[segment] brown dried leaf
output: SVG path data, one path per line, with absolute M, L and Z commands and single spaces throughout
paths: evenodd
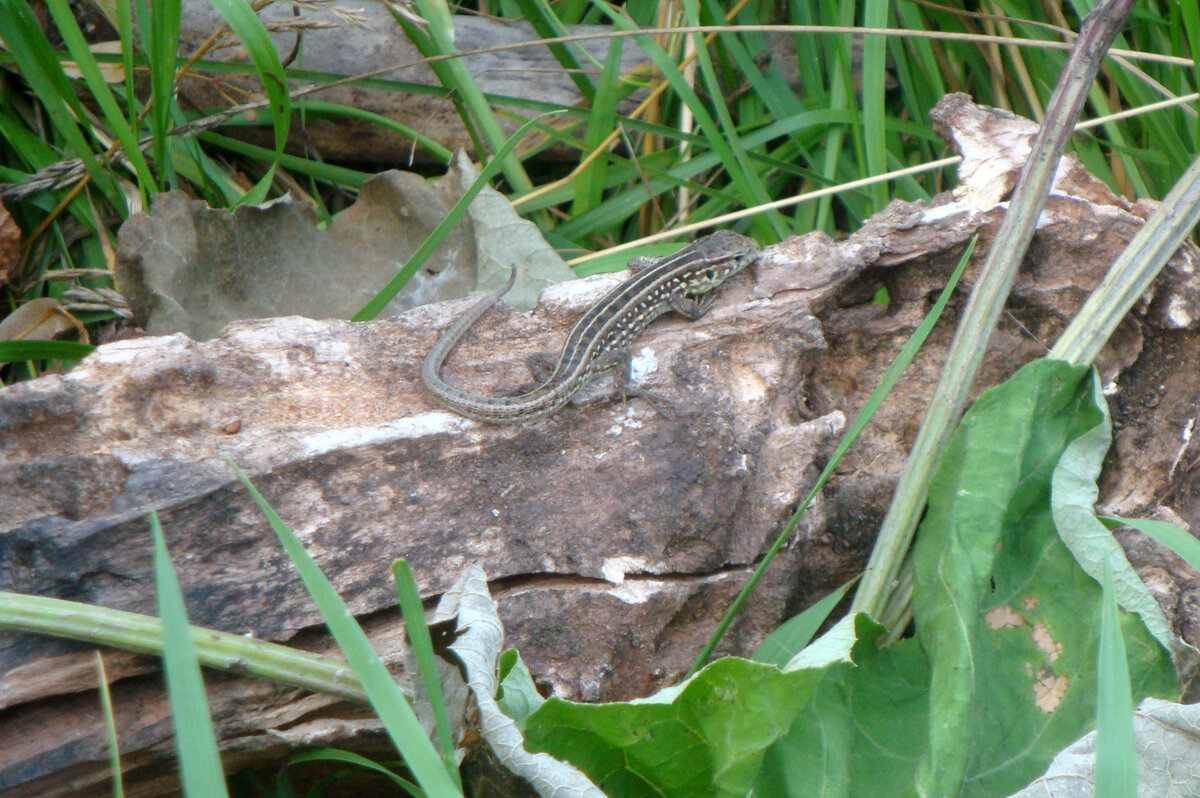
M 8 283 L 19 273 L 21 265 L 20 240 L 21 232 L 17 224 L 4 206 L 0 203 L 0 285 Z
M 118 283 L 138 322 L 151 334 L 183 332 L 200 341 L 214 337 L 231 320 L 297 315 L 318 319 L 350 317 L 386 284 L 449 211 L 472 178 L 468 162 L 453 166 L 444 177 L 431 181 L 412 173 L 389 171 L 365 182 L 357 201 L 322 231 L 311 207 L 285 198 L 259 206 L 242 206 L 229 213 L 175 192 L 155 196 L 151 213 L 132 216 L 119 230 L 116 271 Z M 478 287 L 477 271 L 487 264 L 485 287 L 502 283 L 512 262 L 534 273 L 517 281 L 513 304 L 531 308 L 541 286 L 574 276 L 532 224 L 520 218 L 502 196 L 487 188 L 473 201 L 470 211 L 381 315 L 392 315 L 422 304 L 465 295 Z
M 81 341 L 88 342 L 87 331 L 81 321 L 66 310 L 56 298 L 44 297 L 28 301 L 0 322 L 0 340 L 50 340 L 70 330 L 78 331 Z

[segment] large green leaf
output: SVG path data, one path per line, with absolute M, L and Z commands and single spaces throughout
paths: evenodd
M 1111 444 L 1111 428 L 1105 403 L 1099 402 L 1096 409 L 1103 414 L 1103 420 L 1073 440 L 1063 453 L 1053 474 L 1051 490 L 1051 512 L 1059 535 L 1085 572 L 1099 583 L 1102 579 L 1106 565 L 1112 569 L 1116 599 L 1120 606 L 1129 611 L 1137 613 L 1157 640 L 1166 647 L 1170 647 L 1172 634 L 1161 608 L 1126 559 L 1122 548 L 1095 513 L 1098 491 L 1097 483 L 1104 457 Z M 1095 395 L 1100 396 L 1098 387 L 1093 388 Z
M 578 766 L 609 796 L 744 796 L 754 781 L 766 749 L 790 728 L 822 674 L 815 668 L 783 674 L 777 667 L 735 658 L 717 660 L 688 681 L 648 699 L 622 704 L 586 705 L 550 698 L 526 720 L 526 748 L 549 753 Z
M 915 545 L 914 613 L 917 635 L 931 662 L 929 745 L 918 772 L 919 788 L 929 795 L 995 795 L 1013 792 L 1041 773 L 1057 752 L 1092 727 L 1095 718 L 1096 670 L 1101 591 L 1096 581 L 1083 571 L 1056 532 L 1050 504 L 1050 480 L 1068 446 L 1108 421 L 1092 370 L 1058 361 L 1040 361 L 1025 367 L 1006 383 L 983 394 L 957 430 L 930 488 L 928 508 Z M 1134 615 L 1122 615 L 1135 696 L 1172 696 L 1176 688 L 1171 658 Z M 1098 461 L 1104 451 L 1093 446 L 1089 455 Z
M 922 649 L 911 639 L 884 648 L 878 645 L 884 629 L 862 614 L 853 618 L 855 638 L 851 654 L 854 666 L 835 666 L 827 668 L 816 690 L 786 736 L 768 750 L 755 787 L 755 796 L 834 796 L 857 795 L 881 798 L 911 794 L 915 771 L 927 740 L 921 732 L 927 724 L 928 666 Z

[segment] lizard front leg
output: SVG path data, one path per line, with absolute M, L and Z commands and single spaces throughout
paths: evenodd
M 716 293 L 709 291 L 692 298 L 681 292 L 672 293 L 667 299 L 667 303 L 673 311 L 691 320 L 697 319 L 709 311 L 716 302 Z
M 496 394 L 502 396 L 514 396 L 527 393 L 546 383 L 552 375 L 558 363 L 559 353 L 547 351 L 531 353 L 526 359 L 526 363 L 532 377 L 532 381 L 496 390 Z

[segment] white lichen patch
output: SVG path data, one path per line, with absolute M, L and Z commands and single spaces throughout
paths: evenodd
M 635 556 L 620 556 L 605 559 L 601 567 L 601 574 L 605 580 L 616 585 L 620 585 L 624 582 L 626 574 L 635 573 L 646 573 L 650 571 L 648 562 L 645 557 Z
M 475 425 L 477 423 L 448 412 L 432 411 L 381 424 L 329 429 L 303 436 L 298 442 L 308 456 L 318 456 L 331 452 L 347 449 L 385 444 L 400 440 L 425 437 L 430 435 L 451 432 Z

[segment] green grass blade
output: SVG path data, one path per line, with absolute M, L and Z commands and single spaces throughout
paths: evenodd
M 731 125 L 724 127 L 718 124 L 669 54 L 648 36 L 635 36 L 634 40 L 642 49 L 674 91 L 677 98 L 686 105 L 693 115 L 699 128 L 705 135 L 706 142 L 714 149 L 719 161 L 727 170 L 739 205 L 765 205 L 771 201 L 765 187 L 754 171 L 745 167 L 744 151 Z M 760 240 L 783 239 L 790 233 L 790 227 L 777 210 L 754 216 L 754 221 Z M 634 27 L 629 19 L 618 13 L 606 9 L 609 18 L 617 29 L 630 30 Z M 701 38 L 698 44 L 697 59 L 702 66 L 708 58 L 706 46 Z M 723 102 L 717 102 L 718 114 L 723 110 Z M 715 76 L 706 73 L 706 79 L 710 77 L 715 82 Z
M 234 205 L 256 205 L 265 201 L 268 195 L 275 178 L 277 165 L 273 162 L 269 167 L 266 172 Z
M 668 153 L 661 153 L 643 160 L 643 166 L 652 165 L 656 167 L 650 179 L 608 196 L 601 205 L 577 217 L 559 224 L 553 232 L 566 238 L 573 239 L 614 226 L 638 212 L 648 198 L 658 196 L 690 178 L 720 165 L 720 156 L 715 152 L 706 152 L 682 162 L 660 166 L 659 159 Z M 776 137 L 804 131 L 818 131 L 830 125 L 845 127 L 850 124 L 851 119 L 848 113 L 821 110 L 801 113 L 793 117 L 777 120 L 743 139 L 745 147 L 755 147 Z M 561 193 L 539 199 L 527 207 L 536 208 L 564 199 Z M 689 183 L 688 187 L 699 193 L 708 193 L 710 189 L 698 183 Z M 663 128 L 649 131 L 668 135 L 672 132 Z
M 448 164 L 453 154 L 450 150 L 416 130 L 380 114 L 334 103 L 301 100 L 292 103 L 293 112 L 304 112 L 309 121 L 316 118 L 332 120 L 353 119 L 370 122 L 414 141 L 437 161 Z M 370 177 L 369 173 L 285 153 L 280 156 L 280 165 L 290 171 L 299 172 L 336 185 L 357 188 Z M 200 140 L 218 144 L 224 148 L 266 161 L 272 159 L 272 150 L 249 144 L 211 131 L 198 134 Z M 239 124 L 231 122 L 225 128 L 238 128 Z
M 80 360 L 96 349 L 91 345 L 77 342 L 50 340 L 12 340 L 10 341 L 0 341 L 0 362 L 16 362 L 28 360 Z
M 11 108 L 0 109 L 0 138 L 5 141 L 12 153 L 8 163 L 0 164 L 0 178 L 6 182 L 21 183 L 30 177 L 30 171 L 15 168 L 23 164 L 35 171 L 57 161 L 59 153 L 29 129 Z M 43 198 L 36 205 L 47 212 L 53 206 Z
M 227 795 L 224 775 L 205 690 L 188 623 L 182 593 L 168 554 L 160 522 L 156 513 L 151 511 L 150 524 L 153 537 L 155 573 L 159 612 L 163 625 L 164 665 L 174 722 L 177 749 L 185 794 L 192 798 L 217 798 Z
M 338 762 L 348 764 L 360 769 L 368 770 L 384 776 L 411 795 L 421 798 L 424 794 L 419 787 L 394 773 L 390 769 L 359 754 L 353 752 L 326 748 L 299 752 L 289 757 L 287 764 L 291 765 L 306 762 Z
M 445 61 L 438 56 L 443 55 L 425 27 L 419 26 L 405 15 L 397 13 L 393 9 L 392 16 L 400 28 L 425 59 L 441 86 L 437 88 L 444 94 L 448 89 L 455 99 L 455 106 L 468 136 L 471 140 L 476 153 L 486 153 L 488 149 L 485 144 L 485 140 L 476 122 L 463 106 L 454 89 L 455 75 L 450 72 Z
M 833 184 L 837 183 L 847 138 L 853 140 L 859 137 L 862 126 L 859 110 L 853 100 L 854 95 L 853 88 L 854 82 L 850 51 L 851 44 L 847 37 L 821 37 L 814 45 L 824 50 L 828 64 L 825 91 L 826 100 L 825 107 L 837 111 L 844 111 L 850 118 L 850 122 L 844 131 L 835 129 L 828 131 L 821 147 L 822 152 L 819 169 L 824 179 Z M 813 224 L 813 228 L 831 233 L 835 231 L 833 220 L 833 197 L 824 197 L 818 201 Z M 855 5 L 846 3 L 839 6 L 836 12 L 831 8 L 823 12 L 831 15 L 836 13 L 838 18 L 830 21 L 841 26 L 853 25 L 856 12 Z
M 56 132 L 63 137 L 75 156 L 81 159 L 93 181 L 107 196 L 116 193 L 111 180 L 101 168 L 90 145 L 79 126 L 79 120 L 85 119 L 86 115 L 49 43 L 27 5 L 17 0 L 0 1 L 0 28 L 5 46 L 11 54 L 21 73 L 41 102 Z
M 115 7 L 118 33 L 121 44 L 120 56 L 123 74 L 128 125 L 132 128 L 136 126 L 141 108 L 135 89 L 134 80 L 134 57 L 137 45 L 134 40 L 132 0 L 116 0 Z
M 863 134 L 868 175 L 877 175 L 889 171 L 886 137 L 885 79 L 887 73 L 886 62 L 886 38 L 875 35 L 863 36 L 863 53 L 861 83 Z M 888 26 L 890 0 L 865 0 L 863 26 L 880 28 Z M 888 187 L 882 183 L 870 187 L 872 211 L 881 210 L 888 201 Z
M 340 187 L 359 188 L 372 175 L 351 168 L 324 163 L 285 153 L 280 158 L 281 165 L 291 172 L 309 176 Z M 223 149 L 250 157 L 269 160 L 274 156 L 271 150 L 216 133 L 209 132 L 200 134 L 196 137 L 203 142 L 217 145 Z M 237 201 L 236 196 L 230 201 Z
M 493 158 L 489 161 L 469 188 L 452 207 L 446 216 L 430 234 L 398 272 L 377 295 L 352 316 L 352 321 L 365 321 L 375 318 L 424 263 L 462 216 L 476 196 L 502 168 L 505 160 L 528 131 L 541 119 L 543 115 L 525 123 L 507 140 Z
M 966 267 L 978 237 L 972 239 L 935 303 L 888 369 L 849 428 L 816 482 L 736 598 L 688 672 L 688 677 L 700 671 L 708 661 L 726 631 L 774 558 L 787 542 L 803 514 L 835 470 L 840 460 L 861 433 L 919 350 L 940 317 Z
M 1126 518 L 1117 516 L 1101 516 L 1100 520 L 1110 528 L 1125 525 L 1130 526 L 1169 548 L 1195 569 L 1200 570 L 1200 541 L 1187 531 L 1167 522 L 1151 520 Z
M 532 189 L 533 185 L 519 160 L 508 150 L 501 158 L 505 137 L 494 112 L 461 58 L 452 59 L 430 65 L 446 88 L 452 90 L 467 110 L 489 149 L 494 153 L 493 158 L 499 161 L 505 177 L 515 190 L 521 193 Z M 439 55 L 456 54 L 453 23 L 445 0 L 413 0 L 413 5 L 419 15 L 429 22 L 425 32 Z
M 137 30 L 139 47 L 146 58 L 146 66 L 149 63 L 153 32 L 151 24 L 151 12 L 148 0 L 127 0 L 131 5 L 133 19 L 140 21 Z
M 310 118 L 355 119 L 370 122 L 412 140 L 419 146 L 426 151 L 429 156 L 440 163 L 448 164 L 454 153 L 432 137 L 426 135 L 415 129 L 384 115 L 349 106 L 319 101 L 302 100 L 293 102 L 293 110 L 305 112 Z
M 287 552 L 343 654 L 358 676 L 376 712 L 397 749 L 423 789 L 434 798 L 462 795 L 423 730 L 412 709 L 384 664 L 338 594 L 297 538 L 252 484 L 242 470 L 231 463 L 238 477 L 259 506 Z
M 260 202 L 265 196 L 286 143 L 290 124 L 290 102 L 287 79 L 275 48 L 262 22 L 254 12 L 250 4 L 240 0 L 210 0 L 213 6 L 220 12 L 239 39 L 253 62 L 268 99 L 275 135 L 275 158 L 267 174 L 251 193 L 252 197 L 248 201 L 252 203 Z
M 1200 78 L 1200 4 L 1190 3 L 1181 3 L 1177 6 L 1181 16 L 1182 25 L 1181 26 L 1194 62 L 1193 73 L 1193 78 Z M 1196 149 L 1200 149 L 1200 128 L 1197 128 L 1192 142 Z
M 722 83 L 717 76 L 710 49 L 705 43 L 703 34 L 691 34 L 695 38 L 696 52 L 696 61 L 707 91 L 714 100 L 712 104 L 716 117 L 705 130 L 710 141 L 722 141 L 736 160 L 725 164 L 738 191 L 739 204 L 745 204 L 749 197 L 763 197 L 770 201 L 771 194 L 762 178 L 754 168 L 729 109 L 729 105 L 722 95 Z M 791 224 L 777 211 L 773 210 L 765 214 L 758 214 L 771 226 L 774 236 L 781 241 L 792 232 Z M 699 11 L 696 4 L 697 0 L 688 0 L 685 6 L 691 24 L 699 25 Z
M 901 93 L 911 118 L 917 119 L 922 117 L 927 109 L 933 107 L 940 98 L 950 91 L 945 86 L 945 77 L 937 59 L 936 48 L 927 40 L 892 41 L 892 52 L 901 51 L 894 57 L 898 65 L 897 76 Z M 912 4 L 900 3 L 895 9 L 899 19 L 899 27 L 918 29 L 929 23 L 921 16 L 921 9 Z M 929 160 L 936 157 L 936 149 L 928 152 L 926 156 Z
M 577 51 L 566 43 L 553 43 L 546 45 L 565 73 L 573 82 L 583 98 L 590 104 L 594 106 L 600 92 L 588 74 L 588 70 L 598 67 L 586 52 L 581 50 L 584 57 L 590 59 L 588 64 L 583 63 L 577 55 Z M 516 4 L 525 20 L 531 25 L 539 36 L 545 39 L 559 38 L 569 35 L 569 32 L 546 0 L 517 0 Z M 605 63 L 605 68 L 611 65 L 610 61 Z
M 438 732 L 442 758 L 447 770 L 460 786 L 451 727 L 438 675 L 438 665 L 417 584 L 408 563 L 401 559 L 393 563 L 393 574 L 409 642 L 433 712 Z
M 155 185 L 153 176 L 138 143 L 138 138 L 100 71 L 99 65 L 91 52 L 66 0 L 47 0 L 47 6 L 54 20 L 55 24 L 93 97 L 100 109 L 106 122 L 128 155 L 137 175 L 143 193 L 149 192 Z M 122 203 L 120 210 L 126 212 Z
M 98 689 L 105 726 L 105 731 L 108 743 L 110 756 L 110 766 L 113 777 L 113 798 L 124 798 L 123 781 L 120 759 L 119 744 L 115 721 L 115 717 L 101 652 L 97 650 L 94 654 L 98 681 Z
M 825 621 L 845 596 L 849 589 L 858 579 L 854 577 L 797 615 L 788 620 L 767 636 L 750 657 L 754 661 L 777 665 L 782 668 L 798 653 L 805 648 Z
M 214 134 L 201 134 L 195 139 L 183 139 L 168 135 L 167 151 L 173 173 L 203 190 L 205 198 L 212 207 L 231 207 L 241 201 L 246 193 L 244 185 L 236 180 L 221 164 L 212 158 L 198 145 L 198 141 L 205 141 Z M 262 160 L 271 161 L 272 151 L 264 148 L 257 149 L 263 153 Z
M 151 4 L 138 0 L 138 18 L 150 71 L 152 107 L 150 111 L 153 159 L 160 170 L 161 185 L 171 185 L 175 182 L 172 163 L 168 156 L 168 131 L 171 126 L 171 111 L 174 104 L 175 74 L 180 33 L 181 0 L 155 0 Z
M 727 76 L 744 79 L 749 85 L 750 90 L 747 94 L 762 103 L 769 117 L 779 118 L 802 111 L 804 107 L 796 93 L 785 83 L 778 64 L 773 61 L 764 68 L 754 59 L 757 53 L 760 57 L 771 49 L 761 32 L 738 30 L 735 34 L 721 35 L 720 40 L 733 68 Z M 726 22 L 728 5 L 712 0 L 701 0 L 704 11 L 713 22 L 720 24 Z M 744 6 L 731 24 L 757 24 L 756 12 L 752 7 Z
M 584 136 L 583 149 L 589 153 L 602 144 L 617 125 L 617 103 L 620 98 L 619 88 L 621 59 L 623 40 L 616 38 L 610 42 L 607 59 L 599 81 L 598 87 L 594 89 L 594 100 Z M 602 156 L 594 161 L 592 166 L 579 175 L 573 183 L 574 196 L 569 214 L 572 218 L 600 205 L 603 199 L 604 185 L 608 170 L 609 159 Z
M 1098 662 L 1096 760 L 1095 773 L 1095 798 L 1137 798 L 1138 770 L 1133 721 L 1133 704 L 1125 643 L 1121 629 L 1113 582 L 1111 563 L 1106 560 L 1103 583 Z

